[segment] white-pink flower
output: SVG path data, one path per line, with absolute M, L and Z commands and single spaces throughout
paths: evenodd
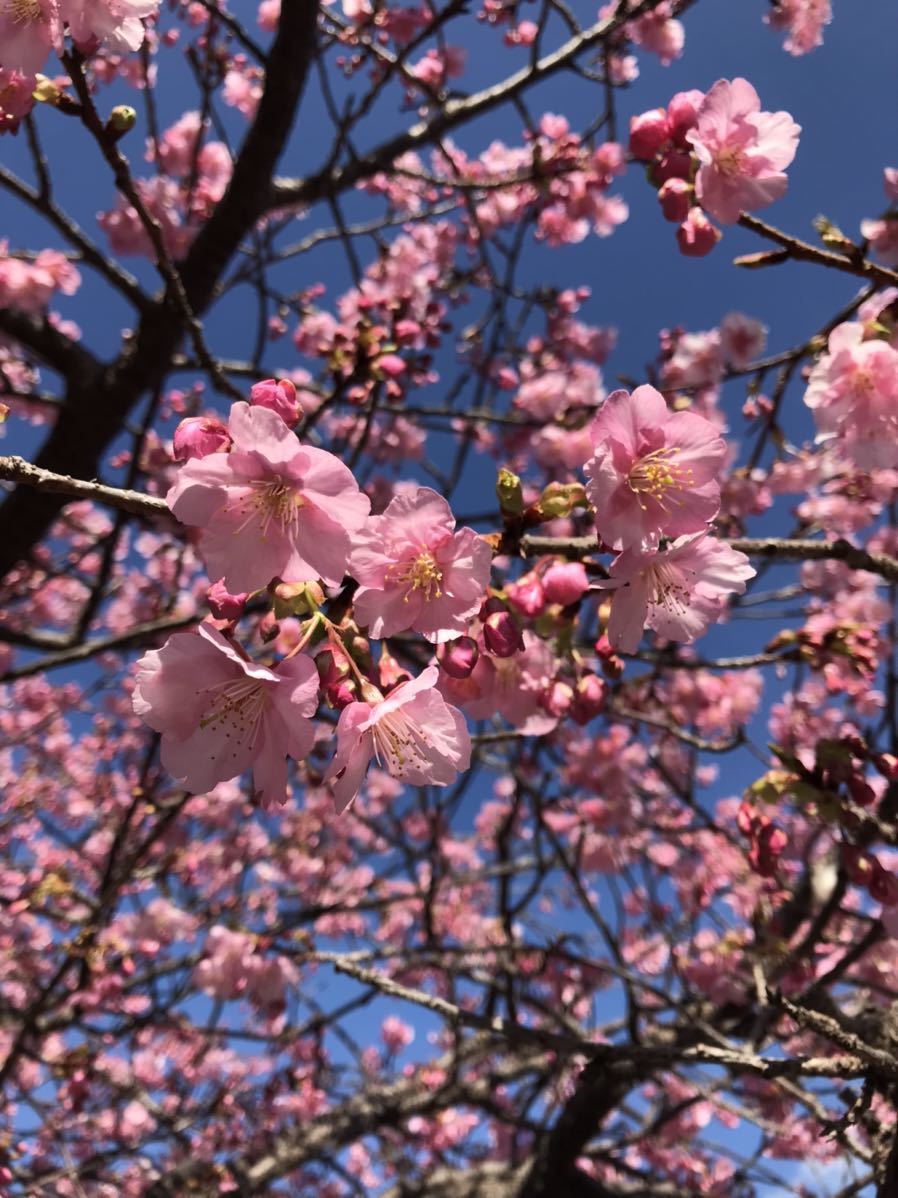
M 0 5 L 0 65 L 8 70 L 18 70 L 25 74 L 33 74 L 42 68 L 51 50 L 61 51 L 63 41 L 63 26 L 56 0 L 5 0 Z
M 358 793 L 372 756 L 393 776 L 408 785 L 448 785 L 454 781 L 459 771 L 467 769 L 470 762 L 471 744 L 466 722 L 461 712 L 449 705 L 435 688 L 439 673 L 437 666 L 429 666 L 415 679 L 399 685 L 384 698 L 372 688 L 368 701 L 351 703 L 342 711 L 337 727 L 337 751 L 324 779 L 329 782 L 339 811 L 345 810 Z
M 629 548 L 616 558 L 610 568 L 610 580 L 602 585 L 614 590 L 607 636 L 614 649 L 629 653 L 637 650 L 644 628 L 650 628 L 666 639 L 684 642 L 692 642 L 719 619 L 728 595 L 744 592 L 746 583 L 756 573 L 745 555 L 704 532 L 678 539 L 665 550 Z
M 835 442 L 861 470 L 898 467 L 898 351 L 886 341 L 878 338 L 865 339 L 864 326 L 860 321 L 842 323 L 830 335 L 827 353 L 820 358 L 811 373 L 804 403 L 813 410 L 818 432 L 817 442 Z
M 201 528 L 199 548 L 211 578 L 221 580 L 231 593 L 249 592 L 267 585 L 274 576 L 295 584 L 320 578 L 330 585 L 339 585 L 346 570 L 354 534 L 363 524 L 371 506 L 350 471 L 334 454 L 303 445 L 273 410 L 239 402 L 233 405 L 228 428 L 233 442 L 231 450 L 190 460 L 179 469 L 177 480 L 167 495 L 168 506 L 181 522 Z
M 606 401 L 591 427 L 594 453 L 585 466 L 588 496 L 595 510 L 595 524 L 600 537 L 612 548 L 621 549 L 657 540 L 660 535 L 671 537 L 704 530 L 720 509 L 719 475 L 727 450 L 715 427 L 701 416 L 688 412 L 671 412 L 659 391 L 645 384 L 632 392 L 616 391 Z
M 761 112 L 758 93 L 746 79 L 737 78 L 732 81 L 719 80 L 708 92 L 698 112 L 695 126 L 686 135 L 700 163 L 695 185 L 697 197 L 705 210 L 722 223 L 736 223 L 741 212 L 764 207 L 785 195 L 787 187 L 785 168 L 794 160 L 800 128 L 786 112 Z
M 98 40 L 114 52 L 125 54 L 138 50 L 143 42 L 145 34 L 143 20 L 154 15 L 159 6 L 158 0 L 60 0 L 61 13 L 68 26 L 73 40 L 80 45 L 89 46 Z
M 137 664 L 136 684 L 132 699 L 134 710 L 151 728 L 162 734 L 161 755 L 162 765 L 191 792 L 202 793 L 252 767 L 255 786 L 265 803 L 284 803 L 287 783 L 286 757 L 303 760 L 315 743 L 311 717 L 317 708 L 318 673 L 311 659 L 301 653 L 270 669 L 245 660 L 236 649 L 217 629 L 202 623 L 195 633 L 175 633 L 161 649 L 146 653 Z
M 436 642 L 450 639 L 465 632 L 471 617 L 479 610 L 489 579 L 492 555 L 489 545 L 470 528 L 457 529 L 448 502 L 429 488 L 415 486 L 395 497 L 381 516 L 372 516 L 356 535 L 348 571 L 362 584 L 353 601 L 357 623 L 368 626 L 372 637 L 383 638 L 406 629 L 414 629 Z

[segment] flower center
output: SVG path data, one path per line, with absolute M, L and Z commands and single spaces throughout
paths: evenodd
M 200 730 L 211 729 L 216 732 L 224 731 L 225 739 L 254 745 L 260 732 L 267 703 L 267 685 L 257 679 L 243 678 L 220 683 L 204 689 L 212 698 L 199 723 Z M 236 747 L 233 756 L 237 756 Z
M 3 7 L 7 14 L 15 24 L 24 25 L 39 21 L 41 16 L 40 0 L 5 0 Z
M 654 606 L 664 607 L 681 615 L 689 609 L 689 593 L 680 571 L 668 563 L 662 563 L 650 568 L 650 581 L 651 585 L 649 603 Z
M 426 732 L 418 725 L 397 709 L 380 718 L 372 727 L 375 756 L 379 764 L 385 764 L 390 774 L 402 778 L 409 767 L 426 767 L 429 760 L 426 751 L 428 743 Z
M 638 500 L 642 511 L 648 510 L 644 498 L 652 500 L 665 510 L 670 503 L 680 504 L 673 493 L 689 489 L 693 484 L 693 472 L 691 468 L 678 467 L 672 459 L 681 451 L 678 447 L 665 447 L 647 454 L 632 467 L 627 478 L 628 485 Z
M 715 163 L 717 170 L 728 179 L 743 173 L 745 165 L 745 154 L 741 147 L 732 145 L 722 147 L 716 156 Z
M 432 552 L 425 549 L 412 561 L 400 563 L 389 568 L 386 573 L 387 581 L 407 586 L 406 603 L 413 592 L 420 591 L 427 602 L 440 597 L 442 593 L 440 585 L 443 575 Z
M 299 526 L 299 514 L 306 502 L 293 485 L 285 482 L 279 477 L 267 480 L 254 482 L 249 490 L 236 501 L 234 506 L 245 518 L 235 531 L 240 533 L 251 523 L 257 521 L 261 524 L 261 534 L 264 539 L 273 523 L 288 538 L 295 539 Z

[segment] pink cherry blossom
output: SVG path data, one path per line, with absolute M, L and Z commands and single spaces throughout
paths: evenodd
M 143 20 L 154 15 L 159 6 L 158 0 L 60 0 L 60 6 L 63 17 L 75 42 L 80 45 L 89 46 L 98 40 L 112 51 L 124 54 L 139 49 L 143 43 L 145 35 Z
M 818 431 L 818 441 L 836 443 L 861 470 L 898 466 L 898 351 L 883 339 L 864 339 L 864 326 L 859 322 L 846 322 L 836 327 L 830 335 L 827 352 L 819 359 L 810 376 L 804 402 L 813 411 Z
M 758 93 L 746 79 L 737 78 L 732 81 L 720 80 L 708 92 L 699 110 L 695 127 L 686 135 L 701 163 L 696 180 L 696 194 L 705 210 L 724 224 L 736 223 L 741 212 L 764 207 L 785 195 L 787 180 L 783 172 L 795 157 L 800 128 L 786 112 L 761 112 Z
M 60 51 L 62 47 L 62 21 L 56 0 L 8 0 L 0 6 L 0 66 L 9 71 L 17 70 L 27 75 L 39 71 L 44 65 L 51 50 Z
M 371 688 L 369 701 L 350 703 L 341 713 L 337 728 L 337 751 L 324 779 L 329 782 L 339 811 L 343 811 L 357 795 L 372 756 L 394 777 L 409 785 L 448 785 L 469 765 L 471 746 L 465 719 L 457 709 L 449 705 L 435 688 L 439 673 L 438 666 L 429 666 L 416 678 L 399 685 L 385 697 Z
M 414 486 L 394 498 L 381 516 L 373 516 L 355 535 L 349 570 L 362 585 L 354 597 L 357 622 L 368 626 L 372 636 L 381 638 L 409 628 L 420 632 L 433 641 L 447 640 L 466 631 L 470 619 L 478 611 L 489 580 L 492 553 L 487 543 L 468 527 L 455 531 L 455 521 L 448 503 L 432 489 Z
M 588 496 L 595 510 L 596 529 L 601 537 L 611 548 L 622 549 L 665 536 L 672 537 L 703 530 L 717 514 L 720 504 L 719 474 L 727 449 L 711 422 L 690 412 L 671 413 L 662 395 L 648 384 L 633 392 L 617 391 L 609 397 L 591 426 L 594 454 L 585 466 Z
M 746 583 L 756 573 L 745 555 L 706 533 L 678 538 L 669 548 L 662 550 L 631 548 L 621 553 L 610 566 L 610 582 L 603 585 L 614 589 L 608 633 L 612 648 L 628 653 L 636 652 L 645 627 L 670 640 L 692 642 L 720 618 L 727 595 L 744 592 Z
M 233 404 L 228 428 L 234 444 L 229 453 L 215 453 L 185 463 L 166 499 L 177 519 L 200 528 L 199 548 L 211 577 L 222 580 L 230 593 L 249 592 L 264 586 L 276 575 L 286 582 L 305 582 L 320 579 L 337 586 L 344 576 L 351 549 L 351 534 L 360 530 L 370 506 L 347 467 L 332 454 L 302 444 L 274 411 L 240 402 Z
M 771 28 L 787 31 L 787 36 L 783 46 L 786 51 L 795 56 L 803 55 L 820 46 L 823 40 L 823 28 L 832 20 L 832 10 L 830 0 L 778 0 L 776 7 L 764 17 Z
M 285 802 L 287 778 L 285 757 L 302 760 L 311 750 L 315 738 L 311 720 L 317 705 L 318 675 L 312 660 L 301 654 L 285 660 L 273 669 L 251 663 L 215 628 L 202 623 L 195 633 L 175 633 L 160 650 L 151 650 L 140 659 L 132 701 L 135 712 L 155 731 L 162 733 L 161 757 L 164 767 L 190 791 L 200 794 L 252 767 L 256 787 L 265 804 Z

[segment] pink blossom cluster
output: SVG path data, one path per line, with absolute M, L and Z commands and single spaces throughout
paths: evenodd
M 727 448 L 712 423 L 689 411 L 672 412 L 661 394 L 650 386 L 641 386 L 631 394 L 621 390 L 610 395 L 591 426 L 593 454 L 586 464 L 587 493 L 594 509 L 597 533 L 607 547 L 618 551 L 605 587 L 614 591 L 608 628 L 611 647 L 635 653 L 645 626 L 669 640 L 692 641 L 720 618 L 729 595 L 742 592 L 754 572 L 745 555 L 709 536 L 709 527 L 720 509 L 720 474 Z
M 675 95 L 666 110 L 659 108 L 630 118 L 630 154 L 648 165 L 649 179 L 657 189 L 664 218 L 678 224 L 677 239 L 681 252 L 689 256 L 704 256 L 720 241 L 721 233 L 708 219 L 709 215 L 724 224 L 736 224 L 742 212 L 762 209 L 784 195 L 787 187 L 786 169 L 795 157 L 800 128 L 786 112 L 762 112 L 757 92 L 747 80 L 738 78 L 716 82 L 706 95 L 696 90 Z
M 774 9 L 763 18 L 772 29 L 785 31 L 786 37 L 784 43 L 785 50 L 795 56 L 803 55 L 820 46 L 823 40 L 823 29 L 832 19 L 831 0 L 775 0 Z
M 58 293 L 68 296 L 74 295 L 80 286 L 81 276 L 74 263 L 61 252 L 49 249 L 41 251 L 32 257 L 20 257 L 10 253 L 7 242 L 0 240 L 0 307 L 13 307 L 25 312 L 37 314 L 44 312 L 54 295 Z
M 0 10 L 0 66 L 9 71 L 18 71 L 28 75 L 41 70 L 51 52 L 61 52 L 66 30 L 77 47 L 89 53 L 100 43 L 112 50 L 125 53 L 139 49 L 145 37 L 144 21 L 154 16 L 158 8 L 158 0 L 33 0 L 23 0 L 19 3 L 4 5 Z
M 223 142 L 202 140 L 205 130 L 199 112 L 187 112 L 155 141 L 147 144 L 146 158 L 155 162 L 159 172 L 151 177 L 135 179 L 135 186 L 143 204 L 159 226 L 165 247 L 172 258 L 178 259 L 184 256 L 198 231 L 224 193 L 231 176 L 232 166 L 231 154 Z M 156 258 L 156 251 L 149 233 L 140 215 L 124 196 L 118 195 L 113 209 L 98 215 L 98 221 L 115 253 Z
M 267 804 L 283 802 L 287 784 L 286 759 L 305 760 L 313 749 L 320 680 L 313 658 L 303 651 L 324 619 L 316 610 L 302 639 L 276 667 L 253 664 L 232 636 L 249 594 L 277 585 L 281 594 L 310 597 L 309 584 L 340 587 L 347 573 L 358 582 L 355 617 L 376 639 L 415 629 L 434 641 L 456 638 L 480 609 L 493 557 L 488 545 L 469 529 L 457 530 L 448 504 L 428 488 L 413 487 L 395 497 L 382 515 L 369 517 L 369 504 L 349 469 L 333 454 L 301 443 L 283 417 L 296 418 L 295 389 L 269 380 L 254 387 L 250 403 L 234 403 L 227 428 L 208 418 L 187 418 L 175 433 L 175 451 L 184 461 L 166 498 L 175 517 L 197 530 L 197 547 L 215 584 L 208 597 L 214 613 L 226 623 L 224 631 L 202 624 L 196 633 L 178 633 L 140 660 L 134 694 L 134 708 L 162 737 L 162 764 L 193 791 L 204 792 L 252 767 L 258 796 Z M 337 728 L 337 753 L 327 775 L 341 811 L 357 794 L 372 754 L 395 776 L 416 785 L 446 785 L 469 763 L 470 743 L 464 719 L 437 691 L 438 670 L 432 666 L 409 682 L 390 672 L 388 654 L 382 658 L 379 682 L 389 685 L 386 695 L 353 665 L 354 679 L 344 679 L 353 660 L 328 623 L 332 670 L 344 681 L 329 692 L 342 709 Z
M 10 69 L 0 66 L 0 134 L 7 132 L 15 133 L 18 129 L 21 119 L 30 112 L 34 104 L 33 94 L 37 79 L 32 73 L 24 73 L 17 69 Z

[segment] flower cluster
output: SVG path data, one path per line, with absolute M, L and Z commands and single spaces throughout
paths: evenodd
M 664 218 L 678 224 L 677 239 L 681 252 L 689 256 L 704 256 L 720 241 L 721 233 L 708 219 L 709 215 L 725 225 L 737 222 L 741 213 L 765 207 L 784 195 L 788 184 L 784 171 L 795 157 L 800 129 L 787 112 L 762 112 L 757 92 L 746 79 L 718 80 L 706 94 L 696 91 L 675 94 L 666 110 L 659 108 L 631 118 L 630 153 L 637 160 L 647 163 L 649 179 L 657 189 Z
M 313 724 L 321 683 L 342 709 L 337 728 L 337 753 L 326 775 L 341 811 L 357 794 L 372 754 L 395 776 L 414 785 L 447 785 L 470 761 L 470 741 L 463 716 L 436 689 L 439 671 L 432 665 L 410 682 L 391 675 L 389 654 L 382 656 L 379 680 L 386 693 L 362 672 L 333 624 L 322 614 L 313 596 L 324 597 L 319 584 L 340 589 L 347 574 L 359 584 L 354 617 L 376 639 L 415 629 L 435 642 L 457 638 L 480 608 L 489 577 L 492 555 L 489 546 L 470 529 L 457 530 L 448 504 L 428 488 L 412 487 L 395 497 L 381 516 L 369 516 L 369 502 L 350 471 L 335 455 L 300 442 L 285 420 L 299 417 L 293 385 L 269 380 L 254 386 L 250 403 L 234 403 L 227 428 L 210 418 L 186 418 L 175 433 L 175 453 L 184 461 L 166 498 L 173 515 L 196 530 L 198 551 L 215 583 L 208 594 L 210 607 L 226 628 L 201 625 L 196 633 L 178 633 L 139 661 L 133 702 L 135 711 L 162 736 L 162 764 L 192 791 L 204 792 L 252 767 L 257 794 L 265 805 L 285 801 L 288 759 L 306 760 L 316 742 Z M 266 590 L 304 605 L 309 618 L 302 636 L 277 666 L 254 664 L 237 643 L 233 628 L 251 595 Z M 305 650 L 324 629 L 336 688 Z
M 123 53 L 139 49 L 145 39 L 144 20 L 155 14 L 159 0 L 32 0 L 17 0 L 0 6 L 0 67 L 32 75 L 43 67 L 50 53 L 62 51 L 64 34 L 66 29 L 78 48 L 90 52 L 100 42 L 111 50 Z
M 689 411 L 671 412 L 663 396 L 651 386 L 641 386 L 632 393 L 617 391 L 607 399 L 591 427 L 593 453 L 585 467 L 588 497 L 594 508 L 597 533 L 606 546 L 619 552 L 610 569 L 610 579 L 602 585 L 614 591 L 607 635 L 613 648 L 634 653 L 646 626 L 669 640 L 692 641 L 721 616 L 728 595 L 742 591 L 754 572 L 745 555 L 716 540 L 707 530 L 721 508 L 719 476 L 726 454 L 725 444 L 710 421 Z

